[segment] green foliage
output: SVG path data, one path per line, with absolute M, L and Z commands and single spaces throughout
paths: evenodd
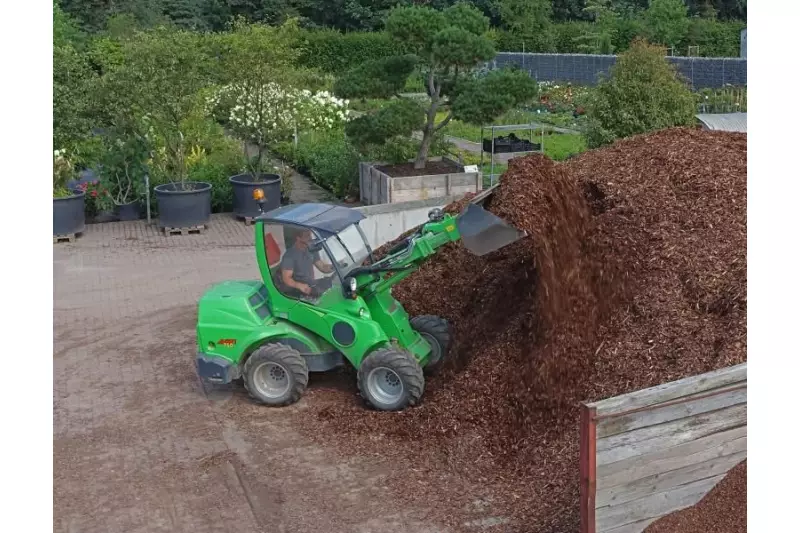
M 576 53 L 579 51 L 577 42 L 581 36 L 590 34 L 593 27 L 591 22 L 585 21 L 570 21 L 568 22 L 553 24 L 553 38 L 555 51 L 558 53 Z
M 689 125 L 694 122 L 695 106 L 694 99 L 688 87 L 680 78 L 676 70 L 665 58 L 665 49 L 637 39 L 629 50 L 619 56 L 616 64 L 611 68 L 610 77 L 599 84 L 590 97 L 587 112 L 590 125 L 587 134 L 589 147 L 596 147 L 618 138 L 674 126 Z
M 85 56 L 69 44 L 62 44 L 53 48 L 53 141 L 56 149 L 72 149 L 79 143 L 90 135 L 91 130 L 95 125 L 93 121 L 93 105 L 92 92 L 97 82 L 97 76 L 90 66 Z
M 299 171 L 309 175 L 316 183 L 332 192 L 340 198 L 356 193 L 358 189 L 358 169 L 359 155 L 355 148 L 351 145 L 341 130 L 335 130 L 328 132 L 309 132 L 300 136 L 294 160 Z
M 121 41 L 112 37 L 100 36 L 92 39 L 87 52 L 87 58 L 94 70 L 102 75 L 116 67 L 121 66 L 124 60 L 124 55 Z
M 295 21 L 290 21 L 277 28 L 259 24 L 248 24 L 238 19 L 229 33 L 216 37 L 217 45 L 222 50 L 220 67 L 223 83 L 228 83 L 233 90 L 235 102 L 231 117 L 231 124 L 242 139 L 258 146 L 258 154 L 253 160 L 252 173 L 264 173 L 265 157 L 267 146 L 291 134 L 295 117 L 290 106 L 296 103 L 293 91 L 286 90 L 298 83 L 296 64 L 299 55 L 295 47 L 299 30 Z
M 328 73 L 340 73 L 348 70 L 365 61 L 384 58 L 393 55 L 397 52 L 388 34 L 381 32 L 372 33 L 356 32 L 344 34 L 334 30 L 324 29 L 313 31 L 303 31 L 299 36 L 298 48 L 300 53 L 299 64 L 309 68 L 319 69 Z
M 460 121 L 479 125 L 489 123 L 495 118 L 510 110 L 521 102 L 528 101 L 536 96 L 538 89 L 537 83 L 525 72 L 517 70 L 502 69 L 493 71 L 471 83 L 467 84 L 454 100 L 452 107 L 452 117 Z
M 613 54 L 616 49 L 614 45 L 620 16 L 614 9 L 611 0 L 587 0 L 584 12 L 593 22 L 589 33 L 576 37 L 575 41 L 578 49 L 581 53 L 600 54 Z
M 151 147 L 147 139 L 133 128 L 118 128 L 106 131 L 102 139 L 103 150 L 98 161 L 101 171 L 100 182 L 106 192 L 101 200 L 108 200 L 112 206 L 127 204 L 140 199 L 144 193 L 144 178 L 148 171 L 147 163 Z
M 57 1 L 53 1 L 53 43 L 54 47 L 69 45 L 80 48 L 85 41 L 86 37 L 80 28 L 77 20 L 67 13 L 65 13 Z
M 361 150 L 372 149 L 398 136 L 406 136 L 420 128 L 423 134 L 415 162 L 415 168 L 423 168 L 435 136 L 451 119 L 453 115 L 448 115 L 437 124 L 435 116 L 439 110 L 459 106 L 461 117 L 485 118 L 493 111 L 501 112 L 533 95 L 530 89 L 535 86 L 528 76 L 527 86 L 521 82 L 521 77 L 500 73 L 481 78 L 474 75 L 474 71 L 479 64 L 492 58 L 495 53 L 492 41 L 486 36 L 489 21 L 481 12 L 465 2 L 459 2 L 442 11 L 420 6 L 397 7 L 387 16 L 386 29 L 400 51 L 416 56 L 429 99 L 424 110 L 415 101 L 400 99 L 372 114 L 360 117 L 347 125 L 346 134 Z M 368 64 L 362 68 L 347 72 L 334 88 L 362 97 L 385 97 L 398 87 L 401 75 L 389 74 L 385 68 L 376 68 L 375 64 Z M 363 75 L 367 71 L 384 79 L 382 83 L 363 81 Z M 482 94 L 485 89 L 496 92 Z
M 207 65 L 213 61 L 204 54 L 203 35 L 181 30 L 161 28 L 152 32 L 137 33 L 135 37 L 123 43 L 123 61 L 120 66 L 111 70 L 105 77 L 104 89 L 115 113 L 119 113 L 123 117 L 112 117 L 112 122 L 119 120 L 130 121 L 145 120 L 148 134 L 163 150 L 161 171 L 173 182 L 184 182 L 187 178 L 186 160 L 188 147 L 184 130 L 185 123 L 196 112 L 200 104 L 198 93 L 210 80 Z
M 648 35 L 653 42 L 668 46 L 675 46 L 684 39 L 689 27 L 688 11 L 684 0 L 651 0 L 648 8 L 645 13 L 645 20 L 647 27 Z
M 377 98 L 389 98 L 396 95 L 404 89 L 408 78 L 417 66 L 417 57 L 413 55 L 402 55 L 367 61 L 351 70 L 347 74 L 336 81 L 333 88 L 334 93 L 344 98 L 353 99 L 363 99 L 368 97 Z
M 552 0 L 497 0 L 497 8 L 502 22 L 502 26 L 514 40 L 524 42 L 525 51 L 538 52 L 554 51 L 554 39 L 551 22 L 552 10 Z M 522 48 L 517 46 L 516 51 Z
M 383 144 L 389 140 L 398 137 L 408 137 L 415 131 L 422 129 L 424 125 L 424 115 L 425 111 L 419 103 L 414 100 L 405 98 L 399 98 L 391 101 L 376 112 L 371 114 L 366 114 L 352 120 L 346 124 L 345 131 L 349 139 L 357 146 L 367 148 Z
M 687 34 L 680 46 L 682 51 L 686 51 L 689 46 L 698 46 L 700 55 L 704 57 L 738 57 L 740 50 L 740 34 L 746 25 L 743 21 L 721 21 L 703 18 L 691 18 Z

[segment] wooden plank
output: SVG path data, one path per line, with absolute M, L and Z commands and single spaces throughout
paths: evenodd
M 475 173 L 455 173 L 451 174 L 444 174 L 417 176 L 397 177 L 392 178 L 394 182 L 393 186 L 395 190 L 424 189 L 441 188 L 445 190 L 447 189 L 448 176 L 452 187 L 463 187 L 474 188 L 475 182 Z
M 597 466 L 597 484 L 598 490 L 604 489 L 666 471 L 673 470 L 680 467 L 703 462 L 721 456 L 747 450 L 746 426 L 711 435 L 683 444 L 644 455 L 639 455 L 613 463 Z
M 617 417 L 602 419 L 598 421 L 598 439 L 646 427 L 717 410 L 727 407 L 747 402 L 747 390 L 745 388 L 725 392 L 715 396 L 706 397 L 684 403 L 672 404 L 661 407 L 655 406 L 651 409 Z
M 392 179 L 395 181 L 395 190 L 402 191 L 420 189 L 439 188 L 446 189 L 446 175 L 427 175 L 425 176 L 418 176 L 396 177 Z
M 746 382 L 746 374 L 747 362 L 704 374 L 671 382 L 647 389 L 641 390 L 589 404 L 596 409 L 598 416 L 604 416 L 633 409 L 637 409 L 654 405 L 668 401 L 689 396 L 740 383 Z
M 365 168 L 365 163 L 360 161 L 358 166 L 359 170 L 359 194 L 361 203 L 369 204 L 368 197 L 367 199 L 366 192 L 367 188 L 365 176 L 366 173 Z
M 619 461 L 633 456 L 642 455 L 674 446 L 716 433 L 746 425 L 746 404 L 742 404 L 716 411 L 644 428 L 597 440 L 597 461 L 598 465 Z
M 653 475 L 602 490 L 598 490 L 596 496 L 596 506 L 617 505 L 642 498 L 649 495 L 670 490 L 699 479 L 704 479 L 725 474 L 732 468 L 747 458 L 747 450 L 712 458 L 704 462 L 689 465 L 673 470 L 660 472 Z
M 603 532 L 626 525 L 651 518 L 656 518 L 695 504 L 725 476 L 719 475 L 712 477 L 695 481 L 672 490 L 652 494 L 642 498 L 618 505 L 600 507 L 596 509 L 596 517 L 597 533 Z
M 646 529 L 650 524 L 656 521 L 659 517 L 654 518 L 650 518 L 628 524 L 615 528 L 606 531 L 603 533 L 640 533 Z

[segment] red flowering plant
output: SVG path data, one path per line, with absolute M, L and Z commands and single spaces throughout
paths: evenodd
M 87 215 L 92 217 L 101 212 L 113 211 L 114 204 L 106 187 L 98 180 L 93 181 L 84 182 L 76 187 L 85 193 L 85 210 Z

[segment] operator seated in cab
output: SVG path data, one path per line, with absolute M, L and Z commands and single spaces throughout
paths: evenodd
M 324 274 L 331 274 L 335 267 L 322 261 L 317 253 L 312 252 L 310 248 L 313 238 L 311 230 L 300 230 L 295 234 L 292 246 L 286 250 L 280 264 L 281 278 L 283 285 L 287 288 L 289 293 L 295 296 L 318 296 L 330 288 L 334 279 L 327 277 L 317 280 L 314 276 L 314 266 Z

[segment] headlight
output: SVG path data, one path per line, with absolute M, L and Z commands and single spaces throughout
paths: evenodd
M 355 292 L 357 288 L 357 282 L 355 278 L 349 278 L 349 288 L 351 292 Z

